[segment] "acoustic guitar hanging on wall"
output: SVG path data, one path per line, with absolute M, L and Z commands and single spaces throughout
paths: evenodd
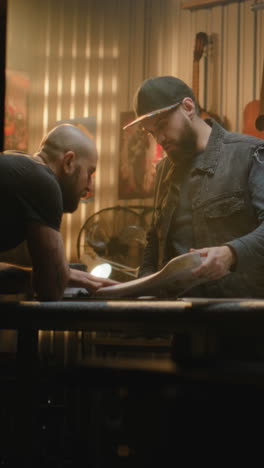
M 263 62 L 262 82 L 260 96 L 260 100 L 254 100 L 248 103 L 244 109 L 243 120 L 243 133 L 254 136 L 264 139 L 264 64 Z
M 193 68 L 192 87 L 195 97 L 199 107 L 200 113 L 200 117 L 204 120 L 211 119 L 212 117 L 216 121 L 223 126 L 223 122 L 217 114 L 211 112 L 207 112 L 204 108 L 201 107 L 199 99 L 199 93 L 200 65 L 200 61 L 208 44 L 208 37 L 207 33 L 203 32 L 198 32 L 195 37 L 195 42 L 193 58 Z

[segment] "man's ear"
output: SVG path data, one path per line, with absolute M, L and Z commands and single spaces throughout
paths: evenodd
M 193 100 L 191 98 L 187 97 L 183 99 L 182 104 L 183 109 L 185 110 L 190 117 L 195 113 L 195 104 Z
M 71 151 L 67 151 L 63 156 L 63 167 L 64 173 L 68 174 L 68 175 L 72 174 L 75 170 L 76 164 L 76 157 L 75 152 Z

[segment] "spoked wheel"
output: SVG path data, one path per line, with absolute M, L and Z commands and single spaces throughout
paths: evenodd
M 111 265 L 112 269 L 112 273 L 111 277 L 120 281 L 124 281 L 135 278 L 142 260 L 143 252 L 146 243 L 147 221 L 146 223 L 145 213 L 139 210 L 119 206 L 115 206 L 101 210 L 89 217 L 81 228 L 77 241 L 77 250 L 79 261 L 87 265 L 89 270 L 101 263 L 107 263 Z

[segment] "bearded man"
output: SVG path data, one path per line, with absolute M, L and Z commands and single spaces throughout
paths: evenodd
M 125 127 L 136 125 L 153 136 L 157 143 L 161 145 L 167 154 L 157 167 L 153 220 L 149 233 L 139 276 L 146 276 L 159 270 L 172 258 L 191 251 L 198 251 L 204 262 L 193 272 L 193 279 L 202 283 L 188 291 L 189 297 L 264 297 L 264 141 L 254 137 L 227 131 L 214 121 L 205 121 L 199 117 L 199 109 L 192 90 L 180 79 L 170 76 L 159 76 L 144 81 L 136 93 L 135 102 L 136 119 Z M 177 291 L 168 287 L 167 295 L 177 296 Z
M 62 298 L 66 287 L 80 287 L 94 291 L 100 287 L 115 284 L 113 281 L 95 277 L 84 271 L 69 268 L 65 257 L 63 241 L 60 232 L 60 226 L 63 212 L 72 213 L 77 209 L 81 197 L 91 191 L 91 177 L 96 168 L 97 160 L 97 152 L 94 142 L 78 128 L 67 123 L 56 127 L 47 134 L 41 142 L 38 152 L 32 156 L 26 154 L 9 151 L 0 155 L 0 208 L 1 212 L 0 251 L 5 251 L 15 247 L 26 240 L 32 262 L 33 268 L 24 268 L 7 264 L 0 264 L 0 289 L 1 293 L 24 292 L 33 289 L 40 300 L 58 300 Z

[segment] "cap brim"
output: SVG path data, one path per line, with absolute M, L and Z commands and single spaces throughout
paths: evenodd
M 123 130 L 125 130 L 137 124 L 138 124 L 144 120 L 152 117 L 159 114 L 170 110 L 177 106 L 182 101 L 179 101 L 179 102 L 161 109 L 156 110 L 139 117 L 133 121 L 123 127 Z

